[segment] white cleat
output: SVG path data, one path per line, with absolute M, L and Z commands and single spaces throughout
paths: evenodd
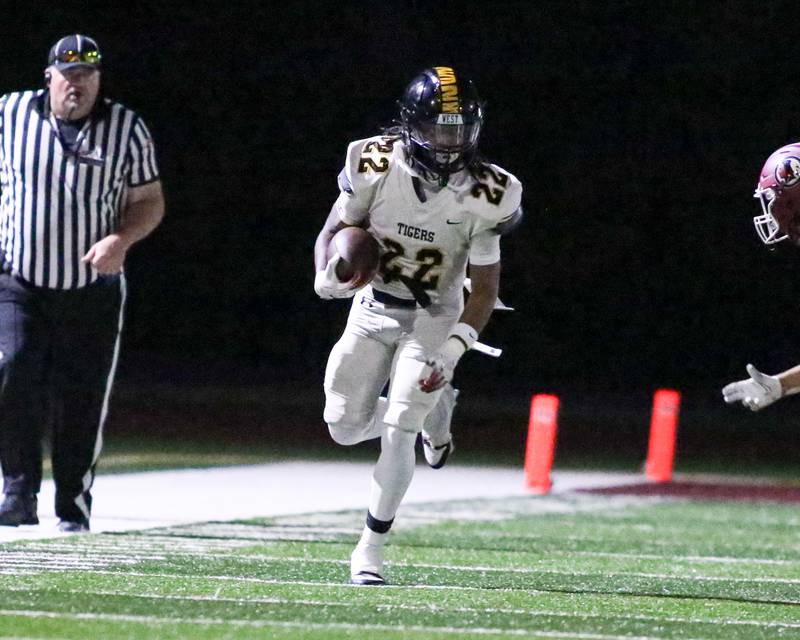
M 434 446 L 429 439 L 423 436 L 422 439 L 423 450 L 425 459 L 429 466 L 434 469 L 439 469 L 444 466 L 449 456 L 455 448 L 452 439 L 446 443 L 438 446 Z
M 351 583 L 358 585 L 385 585 L 385 580 L 382 575 L 383 565 L 383 545 L 368 544 L 360 542 L 355 548 L 351 555 Z
M 442 468 L 455 448 L 450 430 L 454 409 L 460 392 L 448 383 L 444 387 L 438 403 L 426 419 L 421 435 L 424 457 L 429 466 L 434 469 Z M 444 443 L 436 445 L 436 441 Z

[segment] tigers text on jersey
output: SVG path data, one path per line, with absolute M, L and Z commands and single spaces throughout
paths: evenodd
M 50 112 L 46 90 L 11 93 L 0 98 L 0 256 L 4 269 L 35 285 L 57 289 L 69 289 L 85 286 L 98 278 L 98 271 L 80 261 L 92 245 L 115 230 L 124 207 L 127 189 L 157 180 L 158 174 L 152 140 L 146 125 L 132 110 L 105 99 L 90 115 L 76 139 L 76 152 L 65 149 L 55 118 Z
M 476 265 L 494 264 L 500 260 L 499 235 L 495 230 L 498 224 L 510 218 L 521 204 L 522 185 L 514 176 L 491 164 L 482 165 L 471 173 L 463 171 L 451 177 L 448 185 L 437 192 L 425 191 L 425 202 L 418 194 L 413 181 L 417 175 L 405 160 L 404 144 L 396 137 L 378 136 L 349 144 L 344 172 L 340 178 L 341 193 L 336 204 L 340 219 L 348 225 L 362 225 L 368 221 L 368 229 L 381 243 L 380 269 L 372 284 L 373 288 L 401 298 L 419 298 L 420 291 L 433 302 L 447 307 L 462 305 L 467 262 Z

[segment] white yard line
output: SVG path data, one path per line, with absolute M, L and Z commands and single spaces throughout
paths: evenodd
M 83 548 L 91 551 L 91 559 L 97 562 L 131 564 L 144 560 L 164 559 L 167 551 L 171 554 L 178 553 L 185 557 L 194 557 L 202 559 L 214 559 L 221 552 L 254 545 L 252 539 L 205 540 L 201 543 L 169 536 L 165 542 L 153 534 L 143 538 L 127 538 L 125 545 L 126 551 L 121 553 L 116 540 L 99 543 L 87 542 Z M 607 558 L 621 560 L 643 560 L 666 561 L 673 563 L 690 562 L 694 564 L 753 565 L 786 566 L 791 567 L 800 566 L 800 560 L 776 560 L 756 558 L 742 558 L 707 556 L 689 556 L 579 551 L 550 551 L 546 554 L 550 557 L 570 558 L 576 556 L 590 558 Z M 32 543 L 19 551 L 5 551 L 2 556 L 4 564 L 12 564 L 18 558 L 22 561 L 33 563 L 40 561 L 44 563 L 53 561 L 61 552 L 73 558 L 74 546 L 47 541 L 42 547 Z M 247 558 L 253 560 L 273 560 L 287 556 L 269 556 L 258 554 L 248 554 Z M 274 540 L 298 540 L 298 536 L 285 531 Z M 360 527 L 347 530 L 336 530 L 351 536 L 360 534 Z M 308 540 L 319 540 L 312 534 Z
M 441 563 L 428 563 L 404 561 L 386 561 L 386 567 L 411 567 L 454 572 L 488 574 L 492 573 L 542 576 L 546 575 L 563 576 L 597 577 L 600 573 L 606 578 L 652 578 L 660 580 L 676 580 L 698 582 L 719 582 L 794 585 L 800 584 L 800 579 L 763 577 L 711 576 L 695 574 L 688 578 L 680 573 L 662 573 L 631 571 L 611 571 L 607 570 L 585 571 L 564 570 L 536 567 L 503 567 L 474 565 L 470 566 Z M 15 557 L 10 554 L 4 554 L 3 559 L 8 565 L 39 570 L 69 570 L 79 568 L 87 571 L 91 571 L 103 565 L 103 560 L 53 556 L 38 561 L 29 559 L 22 551 Z M 349 566 L 349 559 L 311 558 L 299 556 L 256 554 L 248 555 L 246 560 L 256 562 L 289 562 L 313 564 L 339 564 Z M 137 560 L 130 558 L 125 564 L 132 566 L 141 562 L 162 558 L 155 556 L 142 556 Z
M 384 611 L 398 610 L 420 612 L 423 616 L 432 613 L 498 614 L 537 617 L 550 617 L 589 620 L 612 620 L 690 624 L 727 625 L 762 628 L 778 628 L 795 629 L 800 628 L 800 623 L 753 620 L 744 620 L 729 618 L 708 618 L 677 616 L 661 616 L 638 614 L 598 614 L 578 612 L 569 612 L 553 609 L 529 609 L 498 607 L 447 607 L 431 605 L 387 603 L 379 603 L 374 605 L 376 609 Z M 215 595 L 184 595 L 166 594 L 158 592 L 148 593 L 140 592 L 135 594 L 124 590 L 93 589 L 71 590 L 60 589 L 60 593 L 78 593 L 102 596 L 117 596 L 146 599 L 200 602 L 221 602 L 243 605 L 253 604 L 300 605 L 312 607 L 353 608 L 363 607 L 363 603 L 339 600 L 294 599 L 275 597 L 253 597 L 241 598 L 220 596 L 221 587 Z M 11 587 L 7 591 L 28 591 L 29 587 Z
M 334 629 L 420 632 L 424 634 L 440 633 L 458 636 L 471 635 L 496 635 L 538 638 L 574 638 L 584 640 L 661 640 L 662 636 L 626 636 L 589 633 L 541 631 L 516 629 L 469 627 L 453 627 L 418 625 L 393 625 L 342 623 L 328 622 L 322 623 L 279 621 L 206 618 L 168 618 L 153 616 L 122 614 L 113 614 L 65 613 L 30 610 L 0 610 L 0 616 L 14 616 L 51 619 L 117 621 L 155 625 L 176 624 L 209 626 L 213 625 L 266 628 Z
M 124 531 L 202 522 L 366 508 L 373 465 L 369 463 L 332 462 L 286 462 L 271 464 L 126 474 L 98 475 L 92 492 L 94 497 L 92 532 Z M 522 469 L 450 465 L 440 471 L 419 465 L 406 500 L 406 504 L 467 499 L 521 497 L 530 495 L 524 486 Z M 56 529 L 57 521 L 53 512 L 54 490 L 52 481 L 45 481 L 39 496 L 39 526 L 0 527 L 0 543 L 17 540 L 51 538 L 62 536 Z M 553 474 L 553 494 L 577 489 L 641 483 L 641 475 L 621 474 L 557 472 Z

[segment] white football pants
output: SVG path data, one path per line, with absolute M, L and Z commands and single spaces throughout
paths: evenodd
M 441 346 L 460 315 L 460 308 L 433 316 L 423 309 L 392 307 L 375 302 L 371 297 L 371 288 L 367 287 L 355 296 L 343 335 L 330 352 L 325 377 L 326 402 L 324 416 L 334 440 L 341 444 L 349 445 L 382 435 L 382 423 L 413 433 L 419 432 L 427 415 L 437 403 L 441 392 L 425 393 L 420 390 L 418 382 L 427 372 L 427 367 L 422 360 Z M 386 381 L 390 381 L 387 406 L 378 401 Z

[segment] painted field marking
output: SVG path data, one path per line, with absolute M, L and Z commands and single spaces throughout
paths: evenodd
M 791 629 L 800 628 L 800 623 L 733 619 L 729 618 L 696 618 L 634 614 L 625 615 L 615 614 L 570 613 L 557 610 L 492 607 L 452 607 L 436 606 L 436 613 L 490 613 L 567 618 L 654 622 L 664 622 L 688 624 L 732 625 Z M 358 608 L 363 607 L 364 603 L 351 603 L 339 601 L 309 600 L 259 596 L 244 598 L 220 597 L 221 586 L 213 596 L 197 595 L 166 595 L 159 593 L 133 593 L 117 590 L 86 590 L 60 589 L 59 593 L 76 593 L 103 596 L 116 596 L 143 599 L 212 602 L 226 602 L 236 604 L 268 604 Z M 384 603 L 368 605 L 383 610 L 403 610 L 429 613 L 433 610 L 427 605 Z M 5 590 L 29 592 L 28 588 L 20 587 Z
M 578 576 L 590 578 L 601 573 L 605 577 L 614 577 L 618 578 L 631 577 L 676 580 L 688 582 L 718 582 L 796 585 L 800 584 L 800 579 L 765 577 L 707 576 L 694 574 L 688 578 L 675 574 L 628 571 L 611 572 L 606 570 L 593 572 L 535 568 L 505 567 L 473 565 L 467 566 L 438 563 L 425 563 L 406 561 L 388 561 L 386 566 L 395 567 L 433 569 L 445 570 L 462 573 L 502 573 L 520 575 L 529 575 Z M 85 557 L 74 559 L 67 557 L 59 557 L 54 554 L 40 554 L 38 559 L 32 559 L 24 552 L 8 552 L 2 555 L 5 564 L 13 564 L 17 568 L 25 570 L 38 569 L 45 571 L 61 570 L 66 571 L 77 569 L 92 572 L 99 572 L 98 567 L 113 565 L 115 561 L 110 561 L 92 564 L 91 560 Z M 309 558 L 302 556 L 279 556 L 264 554 L 254 554 L 242 557 L 244 561 L 263 562 L 289 562 L 323 564 L 349 565 L 349 560 L 336 558 Z M 166 560 L 169 556 L 137 556 L 117 563 L 130 566 L 155 559 Z M 14 575 L 7 566 L 1 573 Z M 219 560 L 219 556 L 204 556 L 213 560 Z
M 412 568 L 439 569 L 463 572 L 530 574 L 593 576 L 595 572 L 577 572 L 568 570 L 544 569 L 540 567 L 528 568 L 472 565 L 468 566 L 442 563 L 423 563 L 411 561 L 386 561 L 387 566 Z M 70 557 L 42 554 L 40 558 L 33 559 L 23 552 L 8 552 L 2 556 L 4 562 L 22 567 L 39 567 L 43 570 L 72 570 L 76 568 L 92 571 L 99 566 L 114 565 L 115 561 L 104 561 L 94 564 L 86 557 L 77 558 L 71 561 Z M 674 574 L 620 571 L 614 572 L 603 570 L 603 575 L 609 577 L 647 577 L 669 579 L 680 579 L 689 582 L 698 580 L 742 582 L 760 582 L 780 584 L 800 584 L 800 578 L 775 578 L 767 577 L 757 578 L 729 576 L 706 576 L 694 574 L 689 578 Z M 340 558 L 310 558 L 302 556 L 293 556 L 258 554 L 250 554 L 241 558 L 242 562 L 289 562 L 323 564 L 349 565 L 349 560 Z M 116 560 L 117 563 L 131 566 L 153 560 L 167 560 L 175 556 L 131 556 L 123 560 Z M 184 554 L 219 561 L 221 556 L 209 554 Z M 640 557 L 635 555 L 628 556 L 634 559 Z M 657 560 L 663 558 L 656 555 Z
M 337 623 L 306 623 L 283 621 L 257 621 L 230 619 L 206 618 L 187 619 L 183 618 L 165 618 L 153 616 L 141 616 L 118 614 L 59 613 L 33 610 L 0 610 L 0 616 L 15 615 L 21 617 L 78 620 L 97 620 L 104 621 L 137 622 L 152 625 L 156 624 L 169 625 L 181 624 L 194 625 L 216 625 L 260 628 L 319 629 L 365 630 L 418 632 L 429 635 L 433 633 L 452 634 L 459 636 L 470 635 L 494 635 L 543 637 L 550 638 L 566 638 L 586 640 L 666 640 L 666 636 L 639 636 L 529 630 L 480 627 L 439 627 L 423 625 L 392 625 Z
M 99 559 L 102 564 L 111 564 L 115 561 L 132 564 L 145 560 L 163 560 L 176 555 L 182 555 L 201 558 L 219 559 L 218 551 L 234 551 L 255 545 L 239 540 L 226 541 L 213 541 L 220 544 L 203 544 L 184 538 L 169 537 L 164 540 L 163 545 L 154 545 L 150 536 L 138 538 L 126 535 L 124 545 L 129 549 L 140 548 L 148 553 L 140 555 L 113 551 L 119 549 L 120 540 L 93 538 L 80 548 L 80 554 L 92 549 L 92 560 Z M 689 562 L 719 564 L 761 564 L 777 566 L 800 566 L 800 559 L 778 559 L 747 557 L 687 555 L 568 550 L 552 550 L 539 555 L 566 557 L 572 556 L 679 562 Z M 0 559 L 13 563 L 18 555 L 26 559 L 40 558 L 44 561 L 52 561 L 58 553 L 70 554 L 79 552 L 75 546 L 56 543 L 50 544 L 33 544 L 26 545 L 25 550 L 0 552 Z M 489 553 L 533 553 L 514 549 L 496 549 L 480 550 Z M 243 559 L 272 559 L 273 556 L 258 554 L 247 554 Z M 169 552 L 169 556 L 153 555 L 156 550 Z M 94 550 L 106 550 L 104 555 L 98 556 Z M 306 542 L 302 541 L 281 539 L 282 542 Z M 342 541 L 342 544 L 350 544 L 350 541 Z M 218 553 L 210 553 L 211 549 Z M 401 542 L 397 546 L 404 546 Z
M 85 572 L 100 575 L 140 577 L 151 578 L 168 578 L 178 580 L 185 580 L 194 577 L 211 580 L 228 581 L 261 584 L 295 586 L 314 586 L 361 589 L 364 587 L 346 582 L 314 581 L 290 581 L 267 578 L 260 578 L 240 576 L 231 576 L 209 575 L 195 576 L 187 574 L 149 573 L 127 571 L 123 574 L 114 571 L 93 569 Z M 382 586 L 381 590 L 432 590 L 482 592 L 487 590 L 477 587 L 468 587 L 453 585 L 408 585 L 388 584 Z M 681 579 L 674 576 L 660 576 L 656 574 L 616 574 L 612 577 L 658 577 L 672 579 Z M 508 590 L 534 594 L 552 594 L 552 590 L 513 588 Z M 598 574 L 577 574 L 573 572 L 537 572 L 540 573 L 589 577 L 593 577 Z M 782 605 L 791 605 L 800 604 L 800 600 L 787 600 L 780 603 Z M 599 595 L 613 595 L 618 592 L 606 592 L 598 591 L 592 593 Z M 758 599 L 751 599 L 747 601 L 754 604 L 765 602 Z M 725 579 L 708 578 L 709 581 L 724 581 Z M 341 564 L 350 564 L 345 561 L 332 561 Z M 625 596 L 636 596 L 636 593 L 626 593 Z M 740 583 L 754 580 L 741 579 Z M 710 600 L 718 599 L 713 596 L 708 596 Z M 608 573 L 603 573 L 603 577 L 609 577 Z M 403 566 L 398 563 L 393 563 L 397 566 Z M 693 577 L 688 582 L 694 581 Z M 701 577 L 698 581 L 705 580 Z

